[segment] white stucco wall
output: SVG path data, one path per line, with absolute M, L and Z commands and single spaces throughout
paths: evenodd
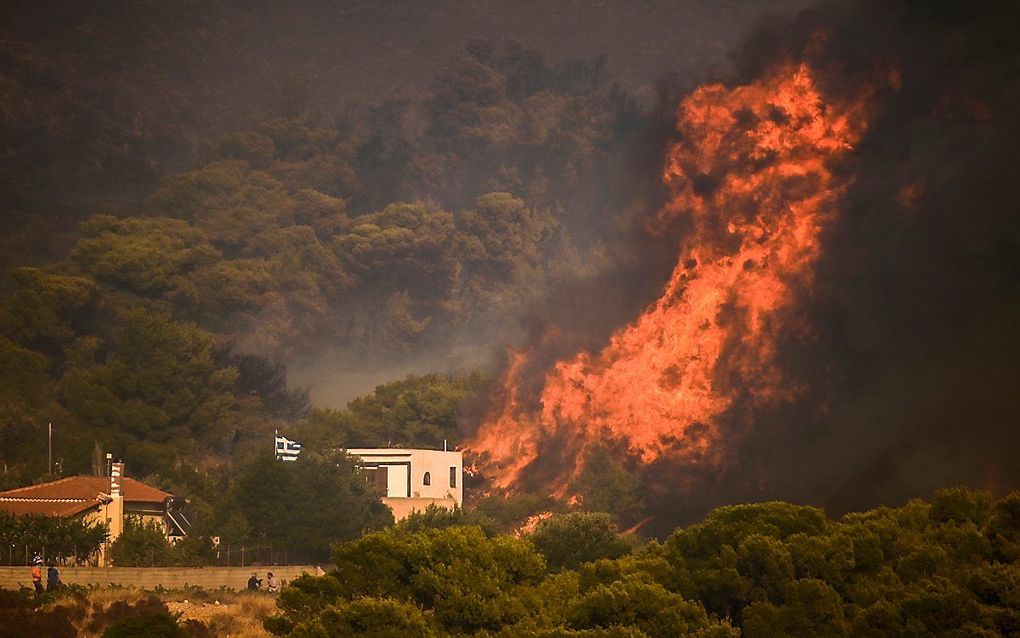
M 393 465 L 388 467 L 387 488 L 387 496 L 397 496 L 406 497 L 408 489 L 408 479 L 409 467 L 401 465 Z
M 384 465 L 388 468 L 387 497 L 394 498 L 452 498 L 457 505 L 463 505 L 463 454 L 458 451 L 426 450 L 420 449 L 367 448 L 353 448 L 346 451 L 368 465 Z M 456 485 L 450 485 L 451 468 L 454 468 Z M 424 479 L 426 472 L 430 475 L 430 485 L 424 485 Z M 410 472 L 410 494 L 408 490 L 408 468 Z

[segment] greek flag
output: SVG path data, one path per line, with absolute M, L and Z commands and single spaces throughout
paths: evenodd
M 299 443 L 282 436 L 277 431 L 275 437 L 275 452 L 277 460 L 290 461 L 296 461 L 302 447 Z

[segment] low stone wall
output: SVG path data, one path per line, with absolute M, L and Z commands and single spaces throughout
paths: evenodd
M 210 589 L 226 588 L 238 590 L 246 588 L 247 579 L 255 571 L 264 582 L 267 571 L 271 571 L 283 583 L 304 574 L 321 575 L 325 572 L 318 566 L 305 565 L 299 566 L 221 567 L 186 568 L 168 567 L 137 568 L 123 567 L 104 568 L 98 567 L 59 567 L 61 581 L 68 584 L 93 585 L 119 585 L 150 589 L 161 587 L 170 589 L 194 586 Z M 31 587 L 31 567 L 0 567 L 0 588 L 16 589 L 22 586 Z

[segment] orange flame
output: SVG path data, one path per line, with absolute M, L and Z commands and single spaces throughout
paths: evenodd
M 832 162 L 850 150 L 862 131 L 861 104 L 841 105 L 825 101 L 806 66 L 788 66 L 756 83 L 731 89 L 715 84 L 701 87 L 679 104 L 677 126 L 682 140 L 669 150 L 664 177 L 673 199 L 658 215 L 654 224 L 660 232 L 681 214 L 691 217 L 693 228 L 680 245 L 679 260 L 660 298 L 632 323 L 617 331 L 602 350 L 558 362 L 546 373 L 539 409 L 526 410 L 518 385 L 527 354 L 515 353 L 505 376 L 501 404 L 466 446 L 492 487 L 512 490 L 525 469 L 543 455 L 557 455 L 553 466 L 561 468 L 551 491 L 564 495 L 579 471 L 588 446 L 607 439 L 623 442 L 646 463 L 668 453 L 691 463 L 719 463 L 722 459 L 720 416 L 732 408 L 738 395 L 756 406 L 792 399 L 800 389 L 783 376 L 775 360 L 779 328 L 790 326 L 795 291 L 811 285 L 813 264 L 819 253 L 821 231 L 831 218 L 846 181 L 832 172 Z

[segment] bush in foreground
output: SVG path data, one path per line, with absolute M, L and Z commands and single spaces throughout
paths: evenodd
M 281 613 L 265 623 L 277 635 L 310 636 L 385 635 L 394 626 L 411 635 L 659 637 L 683 635 L 708 637 L 849 636 L 981 636 L 1020 635 L 1020 492 L 995 501 L 983 492 L 955 488 L 938 492 L 931 502 L 914 500 L 898 508 L 883 507 L 833 520 L 816 508 L 777 502 L 722 507 L 710 513 L 703 522 L 675 531 L 666 541 L 632 549 L 604 517 L 588 514 L 553 517 L 522 538 L 487 533 L 462 516 L 428 517 L 336 546 L 336 570 L 327 576 L 298 578 L 279 597 Z

